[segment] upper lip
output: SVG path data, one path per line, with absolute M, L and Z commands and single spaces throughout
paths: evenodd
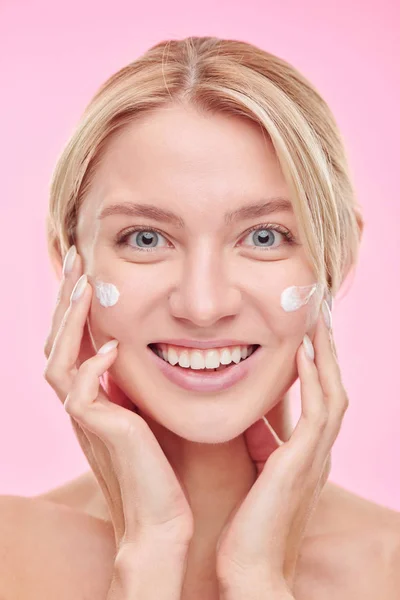
M 214 340 L 204 341 L 206 340 L 182 339 L 164 339 L 151 343 L 156 344 L 166 344 L 179 346 L 191 348 L 206 349 L 211 348 L 220 348 L 230 346 L 244 346 L 259 345 L 254 342 L 249 342 L 245 341 L 228 339 Z

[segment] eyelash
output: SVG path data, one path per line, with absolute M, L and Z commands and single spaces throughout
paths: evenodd
M 136 227 L 129 230 L 116 239 L 116 245 L 119 247 L 127 246 L 134 251 L 139 251 L 150 252 L 155 250 L 158 248 L 147 248 L 133 247 L 126 242 L 132 234 L 136 232 L 155 232 L 165 237 L 161 231 L 153 227 L 149 228 L 145 227 Z M 279 225 L 269 224 L 261 224 L 253 227 L 246 232 L 243 237 L 245 237 L 253 231 L 266 229 L 270 230 L 277 231 L 283 235 L 285 239 L 285 244 L 292 245 L 296 244 L 295 238 L 290 231 Z M 268 247 L 263 248 L 261 247 L 254 247 L 262 251 L 269 250 L 271 249 Z

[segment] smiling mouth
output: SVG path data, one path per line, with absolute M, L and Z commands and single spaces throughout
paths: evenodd
M 218 372 L 224 370 L 228 370 L 234 367 L 250 358 L 254 352 L 260 348 L 260 344 L 255 344 L 251 347 L 251 351 L 246 358 L 241 358 L 239 362 L 237 363 L 233 361 L 227 365 L 222 364 L 217 368 L 211 368 L 207 367 L 198 369 L 194 369 L 189 366 L 182 367 L 179 362 L 174 365 L 172 365 L 169 361 L 165 360 L 160 349 L 157 346 L 157 344 L 151 344 L 153 343 L 147 345 L 152 351 L 156 355 L 170 366 L 175 367 L 181 370 L 186 371 L 197 372 L 195 373 L 204 372 Z

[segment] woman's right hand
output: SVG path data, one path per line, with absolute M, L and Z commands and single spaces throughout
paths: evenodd
M 44 374 L 46 380 L 56 392 L 71 420 L 83 450 L 106 498 L 114 529 L 116 544 L 116 558 L 134 556 L 137 549 L 153 548 L 159 550 L 164 547 L 169 557 L 181 554 L 184 560 L 193 532 L 193 517 L 186 493 L 148 425 L 134 410 L 134 405 L 114 383 L 110 398 L 98 380 L 116 360 L 117 348 L 105 353 L 94 354 L 86 323 L 92 296 L 92 286 L 88 283 L 82 287 L 82 260 L 77 254 L 72 269 L 67 273 L 64 260 L 64 273 L 50 332 L 45 345 L 45 354 L 48 359 Z M 83 291 L 79 298 L 72 299 L 79 289 Z

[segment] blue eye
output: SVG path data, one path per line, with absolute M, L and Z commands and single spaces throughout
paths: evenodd
M 254 227 L 247 233 L 245 237 L 252 235 L 252 242 L 255 249 L 266 250 L 273 250 L 278 247 L 279 248 L 282 244 L 273 244 L 277 240 L 284 239 L 284 244 L 296 244 L 295 240 L 290 231 L 279 225 L 271 225 L 268 224 Z M 151 228 L 146 229 L 137 227 L 121 235 L 116 241 L 117 247 L 128 247 L 132 250 L 137 251 L 152 251 L 164 247 L 168 247 L 168 243 L 164 246 L 157 246 L 157 241 L 161 238 L 167 240 L 158 230 Z M 138 234 L 136 238 L 138 246 L 134 246 L 127 241 L 136 233 Z
M 251 242 L 257 246 L 261 248 L 271 248 L 273 245 L 277 237 L 279 238 L 279 232 L 273 232 L 272 229 L 257 229 L 256 231 L 250 232 L 249 236 L 251 236 Z
M 124 234 L 117 242 L 117 246 L 129 246 L 131 249 L 141 251 L 152 251 L 156 246 L 157 242 L 157 238 L 163 237 L 161 233 L 156 230 L 152 229 L 145 229 L 141 229 L 131 230 Z M 140 246 L 135 247 L 128 243 L 128 239 L 132 237 L 137 232 L 137 242 Z
M 247 235 L 246 237 L 251 236 L 251 240 L 255 245 L 255 247 L 261 250 L 273 250 L 278 246 L 282 246 L 279 243 L 274 245 L 274 243 L 278 238 L 278 241 L 283 238 L 285 244 L 294 244 L 294 239 L 290 231 L 278 225 L 261 226 L 257 225 L 257 227 L 253 227 Z

